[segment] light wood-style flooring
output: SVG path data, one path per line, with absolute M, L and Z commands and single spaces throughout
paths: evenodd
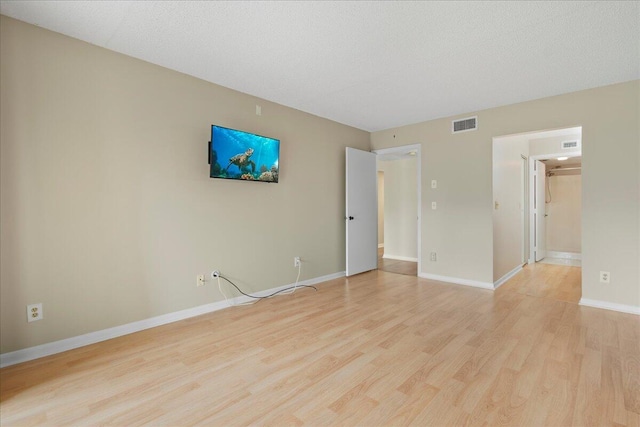
M 2 425 L 192 425 L 225 426 L 246 425 L 447 426 L 451 425 L 490 426 L 640 426 L 640 317 L 587 307 L 517 290 L 506 284 L 494 292 L 375 270 L 350 278 L 338 279 L 318 285 L 318 292 L 304 288 L 291 295 L 262 301 L 256 305 L 231 308 L 0 370 L 0 420 Z M 530 282 L 545 269 L 531 269 Z
M 417 262 L 416 262 L 388 259 L 383 258 L 384 252 L 384 248 L 378 248 L 378 269 L 384 271 L 393 273 L 417 276 Z
M 517 274 L 500 288 L 504 291 L 507 290 L 524 294 L 531 296 L 540 297 L 575 303 L 579 302 L 582 294 L 581 290 L 582 274 L 582 267 L 537 263 L 526 265 L 521 272 Z

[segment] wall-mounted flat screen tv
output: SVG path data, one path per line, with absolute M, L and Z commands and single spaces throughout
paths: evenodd
M 279 174 L 279 151 L 280 141 L 276 139 L 214 125 L 212 125 L 209 149 L 210 177 L 217 178 L 264 182 L 277 183 Z

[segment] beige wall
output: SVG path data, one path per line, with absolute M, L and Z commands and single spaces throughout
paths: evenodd
M 385 257 L 417 259 L 417 159 L 413 158 L 384 161 L 378 161 L 379 169 L 384 170 L 385 181 L 384 192 L 384 226 L 385 240 L 384 253 Z
M 550 192 L 550 201 L 547 205 L 547 218 L 546 237 L 547 251 L 566 252 L 581 253 L 581 205 L 582 179 L 581 175 L 555 175 L 547 178 Z M 547 192 L 547 200 L 549 200 L 549 195 Z
M 552 154 L 557 154 L 569 152 L 581 151 L 581 140 L 582 138 L 580 133 L 574 133 L 564 136 L 559 136 L 539 138 L 532 138 L 530 141 L 530 155 L 532 156 Z M 562 149 L 562 141 L 578 141 L 579 144 L 577 148 L 572 150 Z
M 515 268 L 523 264 L 523 248 L 525 237 L 524 231 L 525 209 L 524 200 L 523 163 L 522 156 L 528 158 L 529 150 L 529 141 L 527 137 L 516 136 L 516 137 L 495 138 L 493 146 L 493 252 L 493 282 L 497 281 Z
M 438 179 L 438 192 L 425 192 L 422 204 L 423 273 L 439 275 L 489 283 L 493 281 L 492 137 L 544 130 L 582 126 L 583 187 L 582 194 L 582 212 L 583 298 L 610 303 L 640 307 L 639 235 L 640 221 L 640 157 L 638 153 L 640 145 L 640 81 L 629 82 L 460 115 L 464 117 L 477 114 L 479 126 L 477 131 L 451 135 L 451 118 L 439 119 L 373 133 L 371 137 L 373 150 L 417 143 L 422 144 L 422 188 L 429 188 L 430 179 Z M 600 270 L 611 272 L 611 283 L 605 287 L 598 280 Z M 426 262 L 429 252 L 438 250 L 438 262 Z M 430 204 L 438 194 L 438 210 L 430 210 Z
M 303 257 L 302 280 L 344 271 L 344 147 L 369 150 L 370 142 L 368 133 L 256 98 L 4 17 L 0 20 L 1 277 L 1 353 L 17 350 L 221 300 L 216 286 L 196 287 L 196 275 L 218 269 L 249 292 L 292 283 L 297 278 L 291 257 Z M 209 179 L 206 150 L 212 123 L 281 139 L 280 184 L 237 182 Z M 27 324 L 25 305 L 43 302 L 44 320 Z M 262 105 L 262 116 L 255 116 L 255 104 Z

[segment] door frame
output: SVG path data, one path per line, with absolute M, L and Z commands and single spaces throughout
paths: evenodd
M 422 205 L 421 201 L 422 189 L 421 191 L 422 183 L 422 165 L 421 144 L 413 144 L 376 150 L 372 150 L 377 156 L 393 154 L 405 154 L 411 151 L 415 151 L 417 163 L 416 167 L 417 171 L 417 213 L 416 211 L 417 219 L 417 274 L 419 277 L 422 272 L 422 251 L 421 232 L 422 228 L 421 215 L 421 209 Z
M 534 193 L 534 187 L 533 182 L 535 178 L 534 171 L 534 167 L 535 161 L 541 160 L 539 161 L 560 157 L 573 157 L 582 156 L 582 150 L 578 150 L 576 151 L 571 151 L 548 154 L 534 155 L 529 156 L 529 255 L 528 264 L 535 264 L 535 259 L 534 244 L 535 240 L 534 215 L 534 199 L 536 196 Z M 545 186 L 547 177 L 545 175 Z
M 532 258 L 533 262 L 538 262 L 543 260 L 546 256 L 546 228 L 547 208 L 546 194 L 548 182 L 546 175 L 546 164 L 541 160 L 535 160 L 533 173 L 534 177 L 533 182 L 534 189 L 531 193 L 532 197 L 532 212 L 534 212 L 534 219 L 531 221 L 534 252 Z
M 521 174 L 521 192 L 522 190 L 521 199 L 521 237 L 522 241 L 521 254 L 521 261 L 522 265 L 528 264 L 530 259 L 529 250 L 529 205 L 529 161 L 527 156 L 521 154 L 521 165 L 522 169 Z

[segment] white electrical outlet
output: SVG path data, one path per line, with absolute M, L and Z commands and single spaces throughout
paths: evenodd
M 610 272 L 602 271 L 600 271 L 600 282 L 603 283 L 610 283 Z
M 301 258 L 299 256 L 295 256 L 297 257 L 294 257 L 294 267 L 296 267 L 300 266 L 301 262 Z
M 437 261 L 437 253 L 435 252 L 431 252 L 430 256 L 430 260 L 434 262 Z
M 42 303 L 37 303 L 39 304 L 33 304 L 29 305 L 26 307 L 27 315 L 27 322 L 31 322 L 43 319 L 43 312 Z
M 205 285 L 205 276 L 201 274 L 197 276 L 197 287 L 200 287 Z

